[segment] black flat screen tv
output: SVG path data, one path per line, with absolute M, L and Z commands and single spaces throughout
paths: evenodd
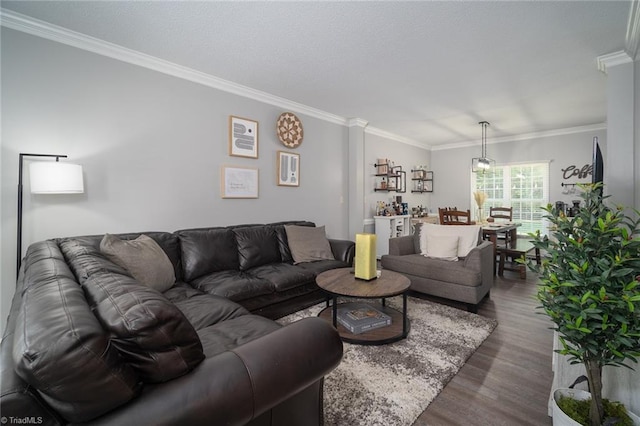
M 604 166 L 602 153 L 600 149 L 598 141 L 598 137 L 593 137 L 593 152 L 592 175 L 592 183 L 603 183 Z

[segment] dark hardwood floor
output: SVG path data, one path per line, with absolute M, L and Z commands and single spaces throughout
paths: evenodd
M 536 274 L 528 272 L 526 280 L 518 279 L 518 273 L 505 271 L 504 277 L 496 277 L 489 299 L 485 299 L 479 307 L 479 315 L 497 319 L 499 325 L 415 422 L 413 426 L 436 425 L 510 425 L 552 425 L 551 419 L 547 413 L 547 406 L 552 380 L 552 332 L 549 328 L 552 323 L 535 307 L 539 304 L 534 298 L 537 280 Z M 455 302 L 436 301 L 458 307 Z

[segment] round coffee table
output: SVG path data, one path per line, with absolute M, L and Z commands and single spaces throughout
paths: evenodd
M 382 270 L 379 278 L 369 281 L 356 279 L 353 273 L 353 268 L 342 268 L 325 271 L 319 274 L 316 278 L 317 285 L 328 294 L 327 307 L 317 315 L 332 323 L 339 333 L 344 342 L 369 345 L 377 345 L 390 343 L 406 338 L 408 334 L 410 324 L 407 315 L 407 295 L 410 285 L 410 280 L 402 274 L 387 270 Z M 381 299 L 380 304 L 372 304 L 372 306 L 390 316 L 392 320 L 391 325 L 357 334 L 352 333 L 337 321 L 338 297 L 347 298 L 370 299 Z M 385 298 L 402 295 L 403 299 L 403 305 L 402 312 L 386 306 Z

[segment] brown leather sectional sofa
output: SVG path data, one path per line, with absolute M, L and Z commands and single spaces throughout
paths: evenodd
M 1 388 L 0 410 L 7 421 L 48 425 L 77 424 L 140 425 L 322 425 L 322 378 L 340 363 L 343 346 L 334 328 L 320 318 L 308 318 L 284 327 L 269 319 L 253 313 L 316 291 L 315 276 L 320 271 L 352 264 L 355 243 L 349 241 L 329 240 L 335 259 L 293 265 L 283 223 L 269 224 L 144 233 L 160 245 L 173 265 L 177 282 L 163 294 L 138 282 L 121 267 L 107 259 L 100 251 L 101 235 L 49 240 L 31 244 L 24 260 L 0 350 Z M 124 239 L 136 239 L 140 234 L 119 235 Z M 287 222 L 313 227 L 311 222 Z

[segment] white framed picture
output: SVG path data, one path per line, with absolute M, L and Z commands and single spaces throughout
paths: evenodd
M 258 122 L 250 119 L 234 116 L 229 116 L 229 155 L 236 156 L 254 158 L 258 158 Z
M 257 168 L 240 167 L 232 166 L 223 166 L 221 169 L 221 198 L 258 198 L 259 190 L 259 172 Z
M 299 186 L 300 180 L 300 155 L 298 154 L 282 151 L 277 151 L 277 184 L 280 186 L 292 186 L 296 187 Z

